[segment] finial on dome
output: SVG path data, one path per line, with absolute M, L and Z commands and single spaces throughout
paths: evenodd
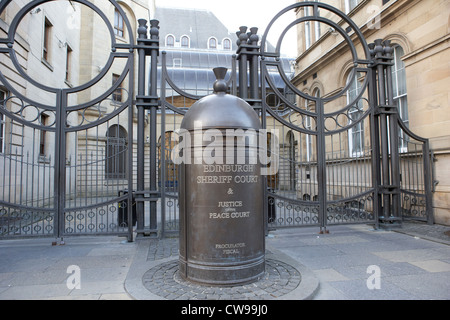
M 226 75 L 227 71 L 227 68 L 223 67 L 216 67 L 218 68 L 214 68 L 213 71 L 216 77 L 216 81 L 214 83 L 213 88 L 215 93 L 224 92 L 226 92 L 228 88 L 227 82 L 224 79 Z

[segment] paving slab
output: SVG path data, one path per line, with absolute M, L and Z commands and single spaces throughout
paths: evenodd
M 319 228 L 281 229 L 270 231 L 266 239 L 266 260 L 270 272 L 266 272 L 266 278 L 247 287 L 243 286 L 220 290 L 195 286 L 185 283 L 177 276 L 178 238 L 159 239 L 145 238 L 130 243 L 123 238 L 106 236 L 96 237 L 76 237 L 64 239 L 65 245 L 51 246 L 51 238 L 0 240 L 0 300 L 30 300 L 38 299 L 69 300 L 121 300 L 138 299 L 155 300 L 188 299 L 187 289 L 194 294 L 193 298 L 201 300 L 216 299 L 234 300 L 239 299 L 254 300 L 292 300 L 305 299 L 328 300 L 421 300 L 425 299 L 450 300 L 450 238 L 446 233 L 450 228 L 446 226 L 411 223 L 404 223 L 401 230 L 376 230 L 367 225 L 332 226 L 328 228 L 330 234 L 318 234 Z M 71 266 L 79 266 L 80 288 L 73 287 L 74 274 L 67 269 Z M 157 269 L 164 271 L 154 276 L 149 275 Z M 380 284 L 379 288 L 370 288 L 376 281 Z M 372 270 L 379 270 L 378 274 Z

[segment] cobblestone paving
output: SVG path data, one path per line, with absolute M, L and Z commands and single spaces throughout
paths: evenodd
M 142 278 L 142 282 L 145 288 L 154 294 L 163 298 L 171 300 L 188 300 L 193 299 L 200 300 L 241 299 L 239 300 L 256 299 L 260 300 L 269 299 L 275 299 L 287 294 L 297 288 L 301 281 L 301 275 L 298 270 L 286 263 L 273 259 L 269 258 L 271 252 L 266 252 L 266 272 L 261 280 L 251 284 L 239 286 L 227 287 L 222 287 L 206 286 L 192 283 L 181 278 L 178 272 L 178 262 L 179 242 L 179 238 L 167 238 L 162 240 L 155 239 L 150 241 L 147 257 L 147 261 L 156 261 L 164 259 L 161 263 L 148 270 Z M 402 228 L 394 231 L 405 233 L 410 235 L 450 244 L 449 226 L 435 225 L 429 225 L 411 221 L 402 223 Z M 172 258 L 169 262 L 166 260 Z
M 147 261 L 158 260 L 171 257 L 178 257 L 179 249 L 179 242 L 178 238 L 167 238 L 162 240 L 154 239 L 151 242 L 148 250 Z
M 173 300 L 223 300 L 235 299 L 246 300 L 253 300 L 251 299 L 264 300 L 275 299 L 292 291 L 300 284 L 301 276 L 299 272 L 293 267 L 280 261 L 271 259 L 266 259 L 266 272 L 261 280 L 252 284 L 229 287 L 214 287 L 201 285 L 192 283 L 181 278 L 178 272 L 178 260 L 162 263 L 152 268 L 145 273 L 142 280 L 145 287 L 151 292 L 166 299 Z

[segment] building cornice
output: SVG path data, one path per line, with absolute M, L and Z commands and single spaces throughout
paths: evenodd
M 432 42 L 405 55 L 402 59 L 405 63 L 405 67 L 408 67 L 429 57 L 440 52 L 449 48 L 450 33 Z

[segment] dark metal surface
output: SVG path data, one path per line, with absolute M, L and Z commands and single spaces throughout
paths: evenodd
M 40 90 L 42 94 L 54 97 L 53 102 L 46 105 L 21 94 L 1 71 L 0 76 L 1 85 L 8 90 L 9 96 L 1 102 L 0 110 L 11 128 L 21 125 L 30 136 L 22 135 L 21 147 L 13 148 L 11 143 L 6 153 L 0 154 L 3 170 L 2 176 L 3 193 L 0 199 L 0 213 L 2 217 L 12 216 L 18 218 L 13 222 L 1 225 L 0 238 L 46 236 L 61 237 L 70 235 L 97 234 L 115 234 L 127 236 L 132 241 L 132 225 L 118 224 L 118 203 L 125 200 L 132 204 L 132 194 L 118 195 L 120 189 L 132 190 L 132 150 L 133 138 L 132 125 L 133 113 L 132 108 L 134 81 L 134 37 L 131 26 L 122 8 L 114 0 L 108 1 L 122 16 L 127 30 L 129 42 L 117 43 L 111 20 L 92 2 L 85 0 L 74 1 L 86 6 L 100 17 L 108 30 L 111 43 L 109 55 L 105 65 L 93 79 L 77 86 L 60 88 L 44 85 L 37 79 L 30 77 L 19 62 L 16 39 L 19 25 L 33 8 L 51 1 L 37 0 L 25 4 L 13 18 L 5 38 L 0 39 L 0 53 L 6 57 L 22 79 Z M 114 62 L 119 60 L 124 62 L 124 67 L 116 82 L 94 99 L 80 104 L 69 104 L 69 99 L 92 87 L 105 78 Z M 110 154 L 109 157 L 124 159 L 130 175 L 121 183 L 112 183 L 104 169 L 112 161 L 108 157 L 108 150 L 119 150 L 121 154 Z M 108 148 L 98 135 L 100 126 L 113 127 L 125 127 L 128 133 L 121 148 Z M 26 140 L 43 134 L 53 142 L 54 147 L 49 156 L 41 157 L 35 150 L 25 151 Z M 106 112 L 102 110 L 102 102 L 114 100 L 113 95 L 117 90 L 121 90 L 122 101 Z M 76 154 L 67 154 L 69 136 L 72 143 L 77 144 Z M 33 108 L 38 113 L 34 119 L 27 118 L 25 108 Z M 13 101 L 21 101 L 19 110 L 11 110 L 7 105 Z M 51 121 L 47 124 L 39 120 L 41 115 L 50 115 Z M 6 0 L 0 3 L 0 11 L 4 10 L 12 1 Z M 112 145 L 118 139 L 106 137 L 106 141 Z M 127 213 L 131 222 L 132 206 L 128 206 Z M 124 80 L 128 81 L 128 87 L 118 88 Z M 88 138 L 90 132 L 97 132 L 93 138 Z M 17 161 L 26 157 L 28 162 Z M 18 196 L 11 197 L 14 192 Z
M 230 111 L 233 106 L 240 105 L 236 97 L 218 93 L 199 102 L 192 110 L 214 104 L 218 109 L 196 110 L 204 128 L 258 128 L 278 130 L 278 136 L 272 136 L 277 148 L 266 152 L 278 158 L 279 171 L 261 178 L 265 196 L 247 210 L 262 210 L 266 228 L 310 226 L 326 227 L 333 224 L 372 223 L 376 226 L 400 226 L 403 218 L 433 222 L 432 201 L 432 164 L 428 140 L 417 136 L 403 123 L 393 102 L 391 71 L 392 49 L 389 41 L 376 40 L 374 44 L 367 44 L 363 34 L 349 17 L 330 5 L 305 1 L 290 5 L 273 17 L 260 40 L 256 28 L 241 27 L 238 33 L 238 47 L 227 82 L 231 95 L 237 95 L 251 105 L 259 118 L 250 117 L 251 109 Z M 10 61 L 11 68 L 28 83 L 52 97 L 52 103 L 42 103 L 22 94 L 1 70 L 0 83 L 10 94 L 0 101 L 0 110 L 4 124 L 30 133 L 34 137 L 44 133 L 55 144 L 50 157 L 40 158 L 35 150 L 27 151 L 25 138 L 0 154 L 2 192 L 0 196 L 0 237 L 81 235 L 86 234 L 118 234 L 133 238 L 132 225 L 117 225 L 118 203 L 127 202 L 128 221 L 132 221 L 132 207 L 137 209 L 137 235 L 164 236 L 168 233 L 178 233 L 181 218 L 178 207 L 188 202 L 193 192 L 178 192 L 193 186 L 179 185 L 178 174 L 184 170 L 172 161 L 174 138 L 182 120 L 185 127 L 193 131 L 195 118 L 188 114 L 183 118 L 189 105 L 205 96 L 205 90 L 195 93 L 195 83 L 186 91 L 176 86 L 167 69 L 166 54 L 159 52 L 158 21 L 139 20 L 136 44 L 130 23 L 124 11 L 115 0 L 108 1 L 122 15 L 128 34 L 128 43 L 117 42 L 112 24 L 104 12 L 88 0 L 75 1 L 94 11 L 106 25 L 111 43 L 105 65 L 93 79 L 74 87 L 56 88 L 45 85 L 27 75 L 16 52 L 16 32 L 25 16 L 38 6 L 51 1 L 35 0 L 24 5 L 13 18 L 5 37 L 0 39 L 0 54 Z M 352 57 L 351 78 L 360 73 L 363 78 L 360 92 L 338 110 L 328 111 L 327 104 L 345 96 L 350 88 L 350 82 L 326 98 L 303 93 L 293 85 L 283 69 L 280 47 L 288 30 L 307 20 L 329 25 L 341 36 Z M 89 89 L 106 78 L 114 62 L 119 60 L 125 63 L 117 81 L 91 101 L 71 105 L 69 98 Z M 310 8 L 310 15 L 296 19 L 283 30 L 275 47 L 266 46 L 268 33 L 284 13 Z M 360 154 L 353 156 L 343 142 L 356 126 L 362 126 L 370 138 Z M 107 178 L 116 174 L 103 166 L 123 158 L 127 172 L 117 173 L 116 178 L 124 178 L 119 182 Z M 123 91 L 124 100 L 107 113 L 103 112 L 102 102 L 111 100 L 118 89 Z M 127 135 L 101 137 L 102 126 L 126 129 Z M 220 185 L 212 184 L 201 190 L 211 200 L 219 191 Z M 134 97 L 134 55 L 138 52 L 137 93 Z M 67 155 L 69 138 L 79 142 L 75 155 Z M 360 108 L 360 117 L 354 120 L 348 113 L 355 108 Z M 33 110 L 37 115 L 33 120 L 25 117 L 25 110 Z M 191 228 L 199 228 L 209 221 L 199 219 Z M 11 0 L 2 0 L 0 6 L 1 12 L 10 4 Z M 50 115 L 50 123 L 42 123 L 39 115 Z M 14 111 L 6 107 L 13 101 L 19 106 Z M 137 132 L 133 133 L 133 117 L 137 117 Z M 127 88 L 119 89 L 121 82 L 128 82 Z M 125 194 L 118 192 L 125 189 L 137 191 Z M 136 138 L 136 160 L 132 153 Z M 134 101 L 137 108 L 137 114 L 132 113 Z M 399 151 L 399 140 L 406 150 Z M 67 120 L 77 115 L 76 123 Z M 199 174 L 199 169 L 193 168 L 192 174 Z M 158 74 L 158 58 L 162 63 Z M 150 69 L 146 65 L 146 60 L 150 60 Z M 15 135 L 12 129 L 7 134 Z
M 280 172 L 271 179 L 271 191 L 267 193 L 268 202 L 275 205 L 276 216 L 269 225 L 274 228 L 286 226 L 318 225 L 321 229 L 333 224 L 356 223 L 373 223 L 377 228 L 381 225 L 389 227 L 401 225 L 402 215 L 417 219 L 432 219 L 428 141 L 412 135 L 403 123 L 394 104 L 391 79 L 392 51 L 389 41 L 376 40 L 374 44 L 368 45 L 361 31 L 349 17 L 332 6 L 318 2 L 299 2 L 284 9 L 272 19 L 261 40 L 261 71 L 262 83 L 267 82 L 270 88 L 280 100 L 280 107 L 274 108 L 267 103 L 270 92 L 265 85 L 261 85 L 264 128 L 276 128 L 283 133 L 279 138 L 284 150 L 280 149 Z M 342 36 L 352 57 L 351 79 L 358 73 L 364 76 L 359 93 L 340 110 L 326 111 L 326 104 L 346 95 L 350 85 L 350 81 L 343 88 L 324 97 L 309 95 L 295 88 L 283 74 L 279 62 L 281 43 L 286 32 L 297 24 L 313 20 L 328 25 Z M 267 49 L 265 44 L 272 27 L 282 15 L 289 11 L 307 8 L 310 14 L 294 21 L 284 29 L 274 50 Z M 343 141 L 357 125 L 364 128 L 365 134 L 370 133 L 370 143 L 357 155 L 352 155 L 343 145 Z M 269 67 L 277 67 L 286 84 L 296 95 L 298 104 L 290 102 L 283 93 L 276 89 L 268 71 Z M 409 142 L 408 151 L 400 153 L 398 145 L 399 129 L 403 131 L 402 138 Z M 351 119 L 348 114 L 352 108 L 360 108 L 361 113 L 358 119 Z M 309 158 L 304 146 L 309 142 L 315 147 Z M 357 49 L 357 45 L 361 47 L 362 57 Z M 347 30 L 342 29 L 342 25 L 348 25 Z M 309 105 L 310 111 L 301 104 Z M 336 25 L 334 15 L 340 23 Z M 294 135 L 294 143 L 289 142 Z M 289 168 L 298 168 L 298 172 Z
M 259 172 L 261 167 L 251 157 L 257 154 L 257 146 L 240 141 L 245 131 L 250 129 L 256 139 L 256 130 L 260 129 L 260 122 L 254 110 L 243 100 L 225 93 L 227 86 L 225 81 L 218 79 L 214 85 L 215 93 L 199 100 L 187 112 L 181 124 L 181 128 L 187 130 L 193 144 L 189 148 L 192 156 L 189 162 L 181 164 L 180 189 L 180 272 L 184 279 L 211 285 L 233 285 L 256 281 L 264 274 L 264 252 L 263 182 Z M 205 152 L 209 144 L 207 139 L 197 142 L 195 135 L 205 133 L 213 128 L 218 136 L 223 136 L 223 144 L 219 143 L 217 147 L 222 150 L 223 156 L 210 163 Z M 227 139 L 233 139 L 231 150 L 226 148 Z M 231 135 L 229 129 L 239 129 L 239 133 Z M 202 131 L 198 132 L 198 123 L 202 123 Z M 239 155 L 238 147 L 243 151 L 243 157 Z M 227 71 L 222 69 L 222 75 Z

